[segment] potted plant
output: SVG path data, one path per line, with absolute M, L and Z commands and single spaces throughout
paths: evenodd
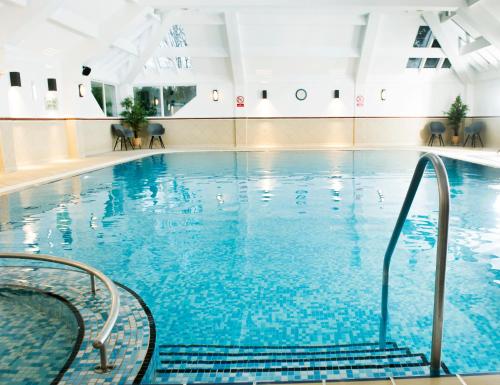
M 462 121 L 466 118 L 469 107 L 465 104 L 463 102 L 460 96 L 457 96 L 450 108 L 446 113 L 447 118 L 449 124 L 453 131 L 452 142 L 453 145 L 459 145 L 459 130 L 462 124 Z
M 135 100 L 130 97 L 126 97 L 121 103 L 123 110 L 120 114 L 122 124 L 129 127 L 133 130 L 134 136 L 133 143 L 134 147 L 140 147 L 142 141 L 139 135 L 142 127 L 148 123 L 147 116 L 148 116 L 148 112 L 139 101 Z

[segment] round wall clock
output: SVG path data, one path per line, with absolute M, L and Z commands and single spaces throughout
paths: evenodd
M 307 97 L 307 91 L 304 89 L 298 89 L 295 94 L 296 98 L 301 101 L 305 100 Z

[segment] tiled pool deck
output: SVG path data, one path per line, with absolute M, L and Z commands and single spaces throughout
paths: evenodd
M 110 301 L 109 294 L 105 287 L 96 280 L 97 292 L 94 297 L 91 292 L 89 274 L 71 270 L 41 267 L 3 267 L 0 271 L 0 281 L 2 286 L 23 287 L 29 287 L 64 298 L 73 305 L 82 317 L 84 330 L 82 342 L 71 364 L 62 375 L 59 384 L 63 385 L 92 384 L 138 384 L 142 379 L 147 368 L 147 362 L 154 347 L 154 331 L 150 327 L 151 318 L 139 299 L 126 288 L 119 286 L 120 298 L 120 310 L 119 317 L 106 344 L 110 362 L 115 368 L 107 373 L 98 373 L 94 370 L 99 361 L 99 352 L 93 348 L 92 343 L 106 319 Z M 13 383 L 18 383 L 18 372 L 13 369 L 12 374 Z

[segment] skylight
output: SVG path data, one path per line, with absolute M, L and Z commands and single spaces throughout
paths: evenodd
M 440 60 L 439 58 L 427 58 L 424 64 L 424 68 L 437 68 Z
M 427 69 L 442 68 L 451 68 L 451 63 L 448 58 L 442 59 L 438 57 L 421 58 L 423 57 L 410 57 L 407 62 L 406 68 L 413 69 L 418 69 L 423 68 Z M 441 49 L 441 46 L 439 42 L 434 36 L 430 27 L 428 26 L 420 26 L 413 44 L 413 48 L 424 48 Z
M 166 42 L 169 47 L 174 47 L 179 48 L 188 46 L 185 32 L 183 26 L 176 24 L 171 27 L 166 39 Z M 191 58 L 186 56 L 182 57 L 183 56 L 179 56 L 174 58 L 178 69 L 188 69 L 192 67 L 191 62 Z
M 430 39 L 431 41 L 432 34 L 431 30 L 429 26 L 420 26 L 418 30 L 416 38 L 413 45 L 414 48 L 427 48 L 429 45 Z
M 451 63 L 448 58 L 445 58 L 441 67 L 441 68 L 446 69 L 452 68 L 451 67 Z
M 409 58 L 407 64 L 407 68 L 420 68 L 421 64 L 423 59 L 421 58 Z
M 420 26 L 417 33 L 413 46 L 415 48 L 442 48 L 438 41 L 433 35 L 431 30 L 429 26 Z

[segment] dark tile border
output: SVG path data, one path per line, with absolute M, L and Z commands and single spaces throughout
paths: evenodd
M 254 359 L 232 360 L 198 360 L 194 361 L 186 360 L 161 360 L 161 364 L 193 364 L 197 365 L 201 364 L 220 365 L 243 364 L 283 363 L 317 362 L 344 361 L 354 360 L 367 361 L 374 359 L 391 359 L 396 358 L 419 357 L 425 365 L 429 365 L 427 359 L 423 354 L 408 353 L 410 354 L 392 354 L 376 356 L 355 356 L 317 357 L 317 356 L 310 358 L 272 359 Z M 356 364 L 351 367 L 356 368 Z M 243 372 L 246 369 L 242 369 Z
M 221 345 L 199 344 L 162 344 L 158 346 L 161 348 L 169 348 L 173 347 L 184 348 L 211 348 L 234 349 L 279 349 L 283 350 L 294 349 L 310 349 L 308 350 L 317 349 L 340 348 L 356 347 L 365 346 L 377 346 L 380 344 L 377 342 L 368 342 L 366 343 L 338 344 L 339 345 Z M 392 347 L 396 348 L 398 347 L 397 343 L 393 342 L 386 342 L 386 345 L 392 345 Z
M 204 357 L 218 357 L 222 356 L 227 357 L 245 357 L 249 356 L 256 357 L 266 356 L 281 357 L 294 357 L 301 356 L 301 357 L 326 355 L 337 356 L 344 354 L 350 354 L 352 355 L 360 353 L 375 353 L 403 351 L 410 355 L 411 353 L 409 348 L 405 348 L 393 347 L 395 348 L 377 349 L 349 350 L 318 351 L 296 352 L 288 353 L 290 352 L 273 352 L 275 351 L 267 352 L 240 352 L 236 353 L 214 352 L 168 352 L 160 351 L 158 356 L 182 356 L 195 357 L 199 356 Z M 160 349 L 164 347 L 161 345 Z
M 51 382 L 50 385 L 57 385 L 61 380 L 66 372 L 72 364 L 76 356 L 80 349 L 84 337 L 85 331 L 85 327 L 84 323 L 83 318 L 78 310 L 70 301 L 63 297 L 57 294 L 44 290 L 37 288 L 27 286 L 19 285 L 3 285 L 0 287 L 20 289 L 28 291 L 37 292 L 41 294 L 58 300 L 62 303 L 68 307 L 75 317 L 78 326 L 78 330 L 77 337 L 70 355 L 56 376 Z
M 155 349 L 156 343 L 156 327 L 154 319 L 151 311 L 143 299 L 135 291 L 121 283 L 114 281 L 116 285 L 125 290 L 135 297 L 143 309 L 147 316 L 150 330 L 150 337 L 147 351 L 143 362 L 132 384 L 133 385 L 140 385 L 148 369 L 149 365 L 152 360 Z

